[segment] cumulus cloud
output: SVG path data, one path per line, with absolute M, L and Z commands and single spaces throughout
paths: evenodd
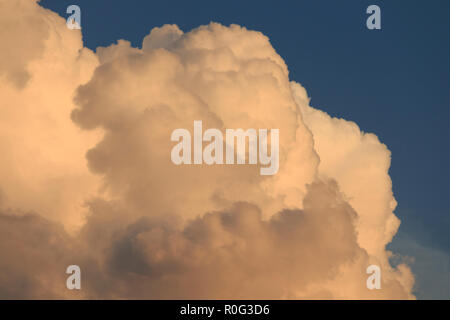
M 98 63 L 98 59 L 92 51 L 83 47 L 80 33 L 65 28 L 64 20 L 56 14 L 39 6 L 33 1 L 13 1 L 1 0 L 0 24 L 1 28 L 0 73 L 0 148 L 1 152 L 0 181 L 4 208 L 19 208 L 25 211 L 34 211 L 49 218 L 61 220 L 68 226 L 82 225 L 83 201 L 98 188 L 96 177 L 89 173 L 84 156 L 87 149 L 98 140 L 99 132 L 83 132 L 70 121 L 71 110 L 76 107 L 73 102 L 74 92 L 79 85 L 89 80 Z
M 0 212 L 0 268 L 1 272 L 0 281 L 0 299 L 20 298 L 25 299 L 38 298 L 58 298 L 66 292 L 64 270 L 70 263 L 70 256 L 74 253 L 70 251 L 69 239 L 62 226 L 51 222 L 34 213 L 12 212 Z
M 1 211 L 0 228 L 9 231 L 3 235 L 0 257 L 14 256 L 7 264 L 1 264 L 0 293 L 3 297 L 51 298 L 411 298 L 414 279 L 407 265 L 390 266 L 386 246 L 395 234 L 400 223 L 393 213 L 396 205 L 389 176 L 390 152 L 374 135 L 362 133 L 355 123 L 333 118 L 310 106 L 306 91 L 298 84 L 289 80 L 288 68 L 264 34 L 235 25 L 227 27 L 214 23 L 184 33 L 175 24 L 154 28 L 143 40 L 142 48 L 134 48 L 126 39 L 93 52 L 82 46 L 81 31 L 66 29 L 65 20 L 29 0 L 1 1 L 0 24 L 14 31 L 14 36 L 2 38 L 4 50 L 0 55 L 0 91 L 3 98 L 0 108 L 0 147 L 6 156 L 0 167 Z M 192 129 L 194 120 L 202 120 L 204 128 L 273 128 L 280 129 L 280 170 L 275 176 L 260 176 L 258 165 L 206 165 L 176 166 L 170 160 L 172 131 L 179 128 Z M 64 270 L 68 264 L 79 264 L 83 272 L 83 289 L 77 293 L 65 290 Z M 365 269 L 371 264 L 381 265 L 383 290 L 367 290 Z M 36 50 L 31 54 L 16 42 L 32 33 L 38 41 L 27 44 Z M 37 262 L 21 268 L 13 267 L 28 260 L 31 254 Z M 18 18 L 21 8 L 25 8 L 29 19 Z M 20 52 L 11 58 L 12 50 Z
M 264 221 L 260 210 L 255 204 L 237 202 L 227 211 L 205 213 L 190 221 L 180 230 L 167 221 L 154 220 L 145 217 L 127 226 L 118 228 L 107 244 L 113 244 L 105 251 L 100 245 L 98 253 L 107 252 L 102 260 L 108 261 L 104 272 L 119 283 L 115 286 L 124 290 L 118 294 L 125 297 L 180 298 L 188 296 L 194 298 L 291 298 L 300 295 L 299 288 L 307 288 L 310 284 L 325 283 L 339 274 L 339 266 L 356 259 L 367 260 L 367 255 L 357 244 L 353 224 L 357 214 L 341 197 L 335 183 L 313 183 L 304 201 L 305 210 L 285 210 Z M 98 221 L 86 230 L 86 237 L 94 236 L 110 222 Z M 334 295 L 330 292 L 316 292 L 311 288 L 312 295 Z M 360 291 L 364 293 L 365 282 L 359 282 Z M 327 219 L 331 210 L 335 213 L 331 219 Z M 103 218 L 110 219 L 106 214 Z

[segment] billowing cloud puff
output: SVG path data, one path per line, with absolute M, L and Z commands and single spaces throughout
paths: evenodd
M 7 155 L 0 167 L 1 210 L 0 228 L 9 231 L 1 235 L 0 261 L 11 254 L 14 258 L 1 265 L 0 292 L 1 297 L 131 298 L 412 298 L 413 276 L 407 266 L 390 267 L 386 247 L 396 232 L 399 222 L 393 213 L 395 202 L 388 173 L 390 152 L 374 135 L 362 133 L 354 123 L 333 118 L 311 107 L 305 90 L 298 83 L 290 82 L 287 66 L 263 34 L 235 25 L 227 27 L 214 23 L 183 33 L 175 24 L 153 29 L 143 40 L 142 48 L 134 48 L 126 39 L 93 52 L 83 47 L 80 31 L 66 29 L 64 19 L 28 0 L 15 1 L 15 6 L 0 0 L 0 4 L 7 9 L 0 12 L 0 23 L 16 33 L 5 40 L 0 65 L 1 94 L 0 147 Z M 279 172 L 272 176 L 259 175 L 259 165 L 175 165 L 169 157 L 174 144 L 169 137 L 175 129 L 184 128 L 192 132 L 194 120 L 201 120 L 205 129 L 279 129 Z M 70 264 L 80 265 L 83 276 L 83 289 L 76 293 L 65 289 L 64 270 Z M 366 268 L 372 264 L 380 265 L 382 272 L 382 290 L 368 290 Z M 35 31 L 38 42 L 28 44 L 36 49 L 32 55 L 15 42 Z M 31 254 L 37 262 L 21 268 L 13 267 L 28 259 Z M 30 18 L 26 20 L 14 13 L 25 7 Z M 3 61 L 11 56 L 16 60 L 8 64 Z M 20 53 L 12 56 L 12 48 Z
M 74 92 L 79 85 L 89 80 L 98 63 L 98 59 L 92 51 L 83 47 L 80 33 L 66 28 L 63 19 L 56 14 L 39 6 L 33 1 L 15 1 L 0 0 L 0 37 L 1 41 L 0 60 L 0 144 L 1 155 L 0 176 L 0 190 L 3 200 L 3 206 L 7 208 L 19 208 L 24 211 L 35 211 L 44 216 L 64 222 L 70 228 L 75 225 L 80 226 L 82 222 L 84 200 L 98 188 L 97 178 L 88 172 L 84 155 L 87 148 L 98 140 L 98 132 L 83 132 L 70 121 L 70 114 L 75 106 L 73 102 Z

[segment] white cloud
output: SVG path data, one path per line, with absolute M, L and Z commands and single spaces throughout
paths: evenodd
M 4 98 L 1 105 L 0 146 L 9 156 L 0 168 L 1 208 L 18 217 L 23 215 L 16 210 L 37 212 L 50 225 L 61 223 L 74 233 L 60 250 L 66 254 L 59 264 L 73 256 L 73 246 L 82 251 L 77 264 L 96 276 L 88 280 L 84 297 L 160 297 L 337 298 L 411 298 L 413 276 L 405 265 L 394 268 L 389 265 L 385 248 L 398 228 L 398 220 L 393 213 L 395 205 L 388 173 L 390 153 L 375 135 L 362 133 L 354 123 L 336 119 L 308 106 L 307 94 L 301 85 L 290 83 L 287 66 L 263 34 L 235 25 L 227 27 L 214 23 L 184 33 L 174 24 L 154 29 L 144 40 L 142 49 L 134 48 L 125 40 L 93 52 L 82 47 L 80 31 L 66 29 L 64 19 L 32 2 L 21 0 L 32 20 L 11 19 L 18 7 L 10 6 L 0 14 L 0 24 L 17 31 L 2 44 L 9 49 L 29 31 L 41 41 L 30 46 L 40 48 L 36 55 L 19 54 L 13 63 L 5 64 L 6 54 L 0 55 L 1 94 Z M 170 160 L 170 134 L 174 129 L 191 127 L 194 120 L 202 120 L 204 128 L 280 128 L 280 170 L 276 176 L 260 176 L 258 166 L 175 166 Z M 49 274 L 47 291 L 1 292 L 5 296 L 72 296 L 60 292 L 58 279 Z M 382 291 L 370 291 L 365 288 L 367 265 L 374 263 L 382 266 Z M 24 278 L 35 284 L 30 270 L 21 269 L 7 287 L 14 287 Z M 11 245 L 21 247 L 14 262 L 31 249 L 25 237 Z M 52 252 L 51 238 L 43 238 L 42 246 Z M 82 220 L 86 209 L 90 211 L 87 221 Z M 11 232 L 19 232 L 22 221 Z M 88 201 L 88 208 L 82 208 L 83 201 Z M 31 223 L 28 228 L 43 228 Z M 198 289 L 192 289 L 193 279 Z

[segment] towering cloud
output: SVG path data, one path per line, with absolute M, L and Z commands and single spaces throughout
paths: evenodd
M 0 168 L 0 190 L 3 206 L 7 208 L 19 208 L 25 211 L 35 211 L 42 215 L 65 223 L 67 227 L 80 226 L 82 222 L 83 203 L 88 196 L 98 188 L 96 177 L 88 172 L 84 155 L 86 151 L 97 139 L 98 133 L 82 132 L 70 121 L 70 113 L 75 106 L 73 102 L 74 93 L 77 87 L 90 79 L 98 63 L 96 55 L 88 49 L 83 48 L 81 34 L 66 28 L 63 19 L 56 14 L 37 5 L 34 1 L 0 0 L 0 39 L 1 43 L 0 58 L 0 146 L 1 153 Z
M 263 34 L 235 25 L 227 27 L 214 23 L 183 33 L 175 24 L 155 28 L 143 40 L 142 48 L 135 48 L 125 39 L 93 52 L 83 47 L 80 31 L 67 29 L 64 20 L 30 0 L 1 1 L 0 26 L 11 31 L 3 36 L 0 54 L 0 148 L 5 156 L 0 165 L 0 229 L 6 231 L 0 233 L 0 296 L 7 298 L 323 298 L 412 298 L 413 276 L 407 266 L 390 267 L 387 247 L 400 223 L 393 213 L 395 202 L 388 173 L 390 152 L 373 134 L 363 134 L 354 123 L 334 118 L 310 106 L 306 92 L 300 85 L 289 80 L 288 68 Z M 204 128 L 217 128 L 223 132 L 228 128 L 279 128 L 280 161 L 278 174 L 271 176 L 260 176 L 259 165 L 207 165 L 175 166 L 170 158 L 172 148 L 171 133 L 178 128 L 191 128 L 194 120 L 201 120 Z M 80 265 L 83 275 L 83 289 L 76 293 L 65 289 L 64 271 L 69 264 Z M 380 265 L 382 272 L 382 290 L 368 290 L 366 268 L 372 264 Z M 34 38 L 26 46 L 18 39 Z

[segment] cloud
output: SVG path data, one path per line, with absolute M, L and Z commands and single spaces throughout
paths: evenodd
M 326 283 L 338 275 L 340 267 L 359 259 L 367 261 L 368 257 L 357 244 L 353 224 L 357 214 L 341 197 L 335 183 L 331 182 L 313 183 L 304 201 L 304 210 L 283 210 L 266 221 L 262 217 L 261 210 L 255 205 L 242 202 L 235 203 L 228 211 L 205 213 L 190 221 L 182 228 L 177 228 L 169 221 L 154 220 L 144 217 L 126 226 L 117 224 L 106 249 L 101 244 L 95 256 L 106 255 L 101 260 L 107 262 L 103 271 L 120 290 L 117 294 L 121 297 L 146 298 L 256 298 L 296 298 L 305 293 L 298 288 L 306 288 L 313 284 Z M 99 213 L 105 219 L 88 225 L 85 237 L 94 237 L 104 231 L 104 225 L 111 226 L 109 214 Z M 313 297 L 335 297 L 332 287 L 328 290 L 310 289 Z M 365 287 L 365 280 L 356 286 L 370 298 L 370 293 Z M 357 271 L 363 280 L 365 276 L 363 267 Z M 94 208 L 92 218 L 98 215 Z M 333 210 L 333 217 L 328 216 Z M 96 292 L 101 297 L 103 292 Z
M 0 212 L 0 268 L 1 272 L 0 279 L 0 299 L 12 299 L 16 298 L 25 299 L 52 299 L 64 297 L 67 292 L 65 285 L 65 268 L 71 264 L 70 260 L 76 256 L 70 247 L 70 240 L 62 226 L 47 220 L 36 214 L 19 212 Z
M 98 140 L 99 133 L 91 132 L 81 132 L 70 119 L 70 113 L 75 107 L 73 100 L 75 90 L 81 84 L 89 80 L 98 63 L 96 55 L 88 49 L 83 47 L 80 33 L 66 28 L 64 20 L 55 13 L 38 6 L 34 1 L 24 0 L 7 1 L 1 0 L 0 26 L 6 37 L 1 36 L 0 67 L 0 145 L 2 156 L 0 170 L 0 188 L 3 194 L 3 208 L 19 208 L 24 211 L 33 211 L 52 219 L 62 220 L 69 227 L 82 224 L 82 205 L 86 198 L 98 188 L 97 178 L 88 171 L 84 156 L 89 147 Z
M 126 39 L 93 52 L 83 47 L 80 31 L 67 29 L 64 19 L 30 1 L 16 1 L 29 10 L 30 21 L 10 19 L 21 7 L 8 5 L 0 15 L 0 22 L 17 32 L 1 45 L 9 48 L 29 30 L 37 22 L 48 35 L 38 38 L 36 55 L 17 55 L 17 60 L 4 68 L 0 61 L 0 91 L 5 98 L 1 103 L 0 146 L 8 155 L 0 167 L 1 208 L 9 214 L 0 217 L 0 228 L 10 229 L 12 242 L 5 240 L 0 255 L 6 256 L 17 247 L 22 248 L 5 268 L 5 276 L 0 293 L 6 297 L 123 298 L 410 298 L 414 278 L 406 265 L 391 267 L 385 247 L 396 232 L 399 222 L 393 213 L 395 202 L 388 173 L 390 152 L 374 135 L 362 133 L 354 123 L 333 118 L 311 107 L 305 89 L 290 80 L 287 66 L 262 33 L 234 25 L 228 27 L 214 23 L 183 33 L 175 24 L 153 29 L 144 39 L 142 48 L 134 48 Z M 260 176 L 258 165 L 216 166 L 201 165 L 175 166 L 170 160 L 172 131 L 179 128 L 192 129 L 193 120 L 202 120 L 204 128 L 280 128 L 280 170 L 275 176 Z M 81 294 L 62 289 L 66 264 L 79 264 L 84 275 Z M 367 290 L 365 269 L 372 263 L 382 267 L 382 290 Z M 14 269 L 13 265 L 26 260 L 29 254 L 37 255 L 36 262 L 56 254 L 55 265 Z M 31 218 L 21 212 L 34 212 Z
M 400 222 L 393 212 L 397 204 L 392 192 L 392 183 L 388 173 L 390 165 L 391 154 L 387 147 L 379 141 L 376 135 L 362 132 L 354 122 L 344 120 L 331 117 L 324 112 L 310 107 L 306 91 L 298 84 L 292 81 L 291 86 L 295 98 L 303 116 L 306 126 L 312 131 L 314 142 L 314 147 L 320 158 L 320 162 L 318 170 L 319 176 L 331 177 L 337 181 L 342 191 L 346 196 L 350 205 L 358 212 L 358 243 L 371 254 L 376 256 L 383 261 L 383 265 L 389 266 L 388 257 L 385 247 L 392 239 L 398 229 Z

